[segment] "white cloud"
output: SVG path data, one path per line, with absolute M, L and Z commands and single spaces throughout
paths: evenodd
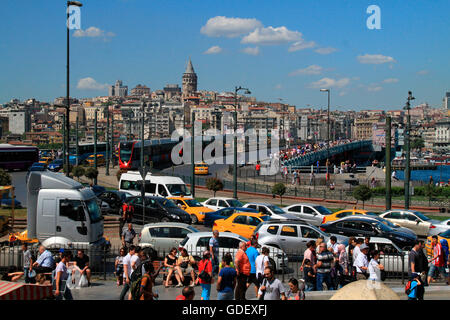
M 115 36 L 115 34 L 111 32 L 106 32 L 96 27 L 92 26 L 84 30 L 80 29 L 81 30 L 76 30 L 73 35 L 75 37 L 101 37 L 105 39 L 110 38 Z
M 296 42 L 291 45 L 288 50 L 290 52 L 300 51 L 301 50 L 313 48 L 317 46 L 316 42 L 312 41 L 307 42 L 302 39 L 302 40 Z
M 242 52 L 250 55 L 259 55 L 260 51 L 259 52 L 259 47 L 247 47 L 242 50 Z
M 294 31 L 288 30 L 285 26 L 275 28 L 271 26 L 264 28 L 258 28 L 246 36 L 241 40 L 241 43 L 255 44 L 268 45 L 274 45 L 296 41 L 302 40 L 302 35 L 299 31 Z
M 380 86 L 371 86 L 367 87 L 367 90 L 370 92 L 377 92 L 382 90 L 383 88 Z
M 202 26 L 200 32 L 210 37 L 219 37 L 223 36 L 231 38 L 246 34 L 256 29 L 263 26 L 261 22 L 257 19 L 235 18 L 230 18 L 223 16 L 218 16 L 211 18 L 207 21 L 206 25 Z
M 101 84 L 99 83 L 94 79 L 90 77 L 86 77 L 88 78 L 83 78 L 78 81 L 77 88 L 83 90 L 102 90 L 106 89 L 108 85 L 106 84 Z
M 416 73 L 419 75 L 425 75 L 429 73 L 429 71 L 427 70 L 421 70 Z
M 290 73 L 289 76 L 306 75 L 317 75 L 322 73 L 323 69 L 321 66 L 316 65 L 312 65 L 302 69 L 298 69 Z
M 364 54 L 366 55 L 361 55 L 357 56 L 358 61 L 363 64 L 375 64 L 392 63 L 397 61 L 393 58 L 389 56 L 385 56 L 380 54 Z
M 389 78 L 382 81 L 384 83 L 395 83 L 399 82 L 399 79 L 395 78 Z
M 323 48 L 319 48 L 315 50 L 315 52 L 320 54 L 325 55 L 330 54 L 338 50 L 332 47 L 325 47 Z
M 346 86 L 350 83 L 350 79 L 348 78 L 335 79 L 329 78 L 323 78 L 319 80 L 310 84 L 310 88 L 329 88 L 331 87 L 342 88 Z
M 206 54 L 217 54 L 221 52 L 222 52 L 222 48 L 221 48 L 218 46 L 215 46 L 211 47 L 203 53 Z

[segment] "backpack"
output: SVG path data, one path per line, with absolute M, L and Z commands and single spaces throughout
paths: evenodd
M 142 276 L 135 281 L 132 281 L 131 283 L 130 290 L 132 298 L 132 300 L 139 300 L 140 298 L 140 294 L 139 296 L 140 291 Z
M 410 280 L 406 283 L 405 288 L 405 294 L 408 295 L 411 293 L 412 289 L 411 290 L 411 285 L 413 280 Z

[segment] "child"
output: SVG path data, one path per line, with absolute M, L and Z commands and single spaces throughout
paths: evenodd
M 413 273 L 411 274 L 410 283 L 410 288 L 405 293 L 407 294 L 408 298 L 408 300 L 418 300 L 417 295 L 417 288 L 420 284 L 421 286 L 420 278 L 419 274 L 415 273 Z
M 315 289 L 316 278 L 314 277 L 316 276 L 313 269 L 311 265 L 311 261 L 309 259 L 305 259 L 303 268 L 305 281 L 305 291 L 314 291 Z

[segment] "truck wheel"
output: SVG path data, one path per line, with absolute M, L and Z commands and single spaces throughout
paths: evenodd
M 198 217 L 197 219 L 196 215 L 192 214 L 191 216 L 192 224 L 197 224 L 198 222 Z

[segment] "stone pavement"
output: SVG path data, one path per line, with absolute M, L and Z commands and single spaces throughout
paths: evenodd
M 87 288 L 73 289 L 72 293 L 75 300 L 118 300 L 121 292 L 122 288 L 117 286 L 114 280 L 98 281 L 93 280 L 91 287 Z M 440 283 L 438 284 L 433 284 L 426 288 L 425 300 L 450 300 L 450 286 Z M 161 283 L 160 279 L 158 278 L 154 292 L 159 294 L 159 300 L 175 300 L 176 296 L 180 294 L 182 289 L 173 287 L 169 288 L 165 288 Z M 328 300 L 336 291 L 324 291 L 322 292 L 306 292 L 306 300 Z M 404 291 L 404 286 L 400 283 L 387 283 L 399 296 L 401 300 L 407 300 Z M 256 300 L 254 286 L 251 286 L 247 292 L 246 296 L 248 300 Z M 217 300 L 217 291 L 214 283 L 211 289 L 211 300 Z M 201 294 L 201 287 L 199 286 L 194 287 L 196 295 L 194 300 L 200 300 Z

